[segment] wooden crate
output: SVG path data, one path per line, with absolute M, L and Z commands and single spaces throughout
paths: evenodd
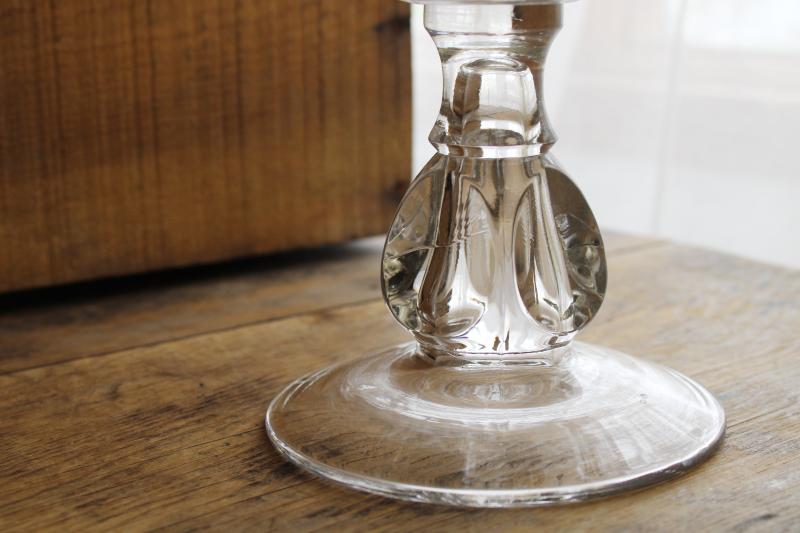
M 385 231 L 410 175 L 410 61 L 407 5 L 393 0 L 0 0 L 0 292 L 214 261 L 335 242 Z

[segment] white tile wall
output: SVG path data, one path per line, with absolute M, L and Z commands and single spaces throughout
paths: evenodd
M 566 24 L 551 54 L 547 76 L 548 109 L 560 140 L 555 152 L 587 196 L 601 224 L 606 228 L 666 237 L 789 266 L 800 268 L 800 0 L 586 0 L 566 6 Z M 414 6 L 412 21 L 414 72 L 414 168 L 420 168 L 433 152 L 426 139 L 440 100 L 441 80 L 435 49 L 422 28 L 421 7 Z

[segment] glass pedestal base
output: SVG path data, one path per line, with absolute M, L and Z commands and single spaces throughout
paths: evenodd
M 475 507 L 519 507 L 587 500 L 649 485 L 680 474 L 709 455 L 724 435 L 725 412 L 709 392 L 690 379 L 670 369 L 611 350 L 577 342 L 562 349 L 558 365 L 485 365 L 460 361 L 436 362 L 416 354 L 416 344 L 403 345 L 351 363 L 335 366 L 297 380 L 274 399 L 266 415 L 268 436 L 283 455 L 308 471 L 356 489 L 407 500 Z

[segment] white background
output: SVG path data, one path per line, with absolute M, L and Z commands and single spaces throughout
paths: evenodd
M 585 0 L 565 6 L 565 25 L 551 53 L 545 83 L 548 112 L 560 140 L 554 151 L 558 158 L 584 192 L 603 228 L 664 237 L 792 267 L 800 267 L 800 0 Z M 413 6 L 412 31 L 414 74 L 414 169 L 420 169 L 434 151 L 426 141 L 441 99 L 441 75 L 436 50 L 422 26 L 421 6 Z

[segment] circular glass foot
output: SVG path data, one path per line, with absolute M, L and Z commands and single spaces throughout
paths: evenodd
M 267 432 L 278 450 L 290 460 L 313 473 L 357 489 L 408 500 L 481 507 L 516 507 L 585 500 L 649 485 L 679 474 L 709 455 L 724 434 L 725 416 L 720 404 L 702 386 L 674 371 L 618 352 L 576 342 L 563 350 L 558 365 L 482 365 L 454 361 L 437 363 L 416 354 L 416 344 L 403 345 L 357 361 L 332 367 L 297 380 L 274 399 L 266 415 Z

